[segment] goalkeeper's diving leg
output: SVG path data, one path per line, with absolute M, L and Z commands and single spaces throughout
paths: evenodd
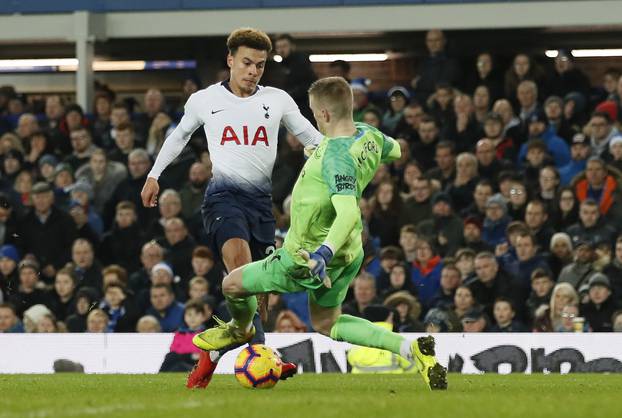
M 434 390 L 447 388 L 446 369 L 436 362 L 433 336 L 421 337 L 414 341 L 409 341 L 399 334 L 388 331 L 366 320 L 348 315 L 342 315 L 340 306 L 349 284 L 358 270 L 360 263 L 355 263 L 340 270 L 339 279 L 333 281 L 332 289 L 322 288 L 309 292 L 309 301 L 312 324 L 315 330 L 338 341 L 343 341 L 358 345 L 388 350 L 415 362 L 427 386 Z M 201 339 L 200 344 L 211 350 L 218 350 L 224 347 L 250 339 L 254 331 L 252 320 L 256 307 L 255 293 L 270 291 L 285 293 L 303 290 L 294 279 L 276 275 L 281 269 L 277 266 L 287 262 L 288 254 L 282 249 L 264 261 L 255 262 L 235 270 L 223 280 L 223 293 L 233 319 L 228 323 L 223 323 L 196 336 L 194 340 Z

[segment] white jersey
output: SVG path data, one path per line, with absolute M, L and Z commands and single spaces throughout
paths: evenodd
M 317 146 L 323 137 L 301 113 L 292 98 L 284 91 L 276 88 L 259 86 L 254 94 L 248 97 L 239 97 L 232 93 L 225 81 L 210 86 L 191 95 L 185 105 L 184 114 L 178 126 L 167 138 L 148 177 L 157 179 L 168 164 L 174 160 L 188 142 L 192 133 L 200 126 L 204 126 L 210 157 L 213 167 L 213 176 L 208 189 L 208 194 L 224 190 L 238 191 L 254 195 L 271 195 L 271 176 L 277 153 L 278 133 L 281 122 L 305 146 Z

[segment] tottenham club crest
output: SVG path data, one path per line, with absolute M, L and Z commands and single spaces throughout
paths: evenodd
M 264 117 L 267 119 L 269 119 L 270 115 L 269 114 L 269 107 L 264 104 L 262 104 L 263 110 L 264 108 L 265 113 Z

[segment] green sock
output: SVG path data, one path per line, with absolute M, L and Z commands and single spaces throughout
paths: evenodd
M 398 355 L 401 354 L 401 347 L 404 337 L 399 334 L 389 331 L 364 319 L 348 315 L 341 314 L 331 329 L 330 337 L 338 341 L 343 341 L 357 345 L 388 350 Z
M 254 296 L 236 298 L 226 296 L 225 298 L 228 309 L 233 319 L 233 322 L 236 328 L 248 331 L 252 322 L 254 316 L 257 309 L 257 298 Z

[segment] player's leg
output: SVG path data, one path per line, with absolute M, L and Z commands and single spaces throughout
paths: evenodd
M 218 360 L 228 351 L 246 342 L 245 336 L 240 340 L 218 350 L 211 350 L 207 344 L 205 346 L 200 333 L 192 340 L 195 345 L 205 351 L 201 351 L 199 355 L 199 359 L 196 365 L 188 376 L 187 385 L 188 388 L 203 388 L 207 387 L 216 368 Z M 221 256 L 226 269 L 235 273 L 242 266 L 252 261 L 250 249 L 247 241 L 241 238 L 227 238 L 221 248 Z M 258 328 L 261 330 L 260 335 L 253 334 L 253 343 L 263 343 L 265 339 L 262 328 Z M 259 316 L 255 314 L 256 310 L 256 300 L 254 297 L 248 302 L 255 302 L 255 307 L 250 306 L 251 311 L 256 319 L 257 323 L 261 323 Z M 236 232 L 230 230 L 228 231 L 221 231 L 221 235 L 228 234 L 236 234 Z M 230 310 L 231 308 L 229 301 L 226 302 Z
M 223 245 L 221 251 L 223 262 L 227 271 L 232 273 L 237 269 L 253 261 L 252 251 L 248 241 L 241 238 L 229 238 Z M 250 343 L 255 344 L 263 344 L 265 341 L 265 336 L 262 323 L 259 314 L 255 314 L 253 317 L 253 324 L 255 328 L 255 333 Z M 219 354 L 221 355 L 228 350 L 224 350 Z M 255 257 L 255 259 L 259 259 L 262 257 Z
M 341 305 L 347 292 L 348 287 L 358 272 L 362 261 L 362 255 L 351 264 L 343 268 L 327 272 L 333 280 L 333 287 L 329 289 L 323 288 L 310 292 L 309 303 L 312 324 L 315 330 L 338 341 L 344 341 L 357 345 L 387 350 L 410 360 L 416 362 L 424 380 L 430 389 L 447 389 L 446 369 L 437 363 L 434 350 L 434 339 L 430 336 L 420 338 L 413 342 L 407 340 L 402 335 L 387 330 L 364 319 L 348 315 L 341 314 Z
M 246 219 L 244 212 L 237 205 L 234 197 L 229 193 L 221 193 L 217 196 L 207 196 L 202 208 L 203 223 L 208 236 L 209 244 L 215 254 L 219 255 L 228 272 L 251 261 L 251 253 L 248 243 L 250 236 Z M 189 375 L 187 381 L 187 388 L 203 388 L 207 387 L 216 368 L 219 358 L 230 349 L 235 348 L 235 346 L 225 348 L 219 351 L 200 351 L 199 360 Z M 263 342 L 263 332 L 261 336 Z
M 272 292 L 287 293 L 299 291 L 305 289 L 294 280 L 290 278 L 288 272 L 293 268 L 298 268 L 291 257 L 283 248 L 261 261 L 250 263 L 233 271 L 224 278 L 222 288 L 226 303 L 232 317 L 231 321 L 205 331 L 194 337 L 193 342 L 196 346 L 204 350 L 219 350 L 237 343 L 249 341 L 254 332 L 252 320 L 257 308 L 256 294 Z

